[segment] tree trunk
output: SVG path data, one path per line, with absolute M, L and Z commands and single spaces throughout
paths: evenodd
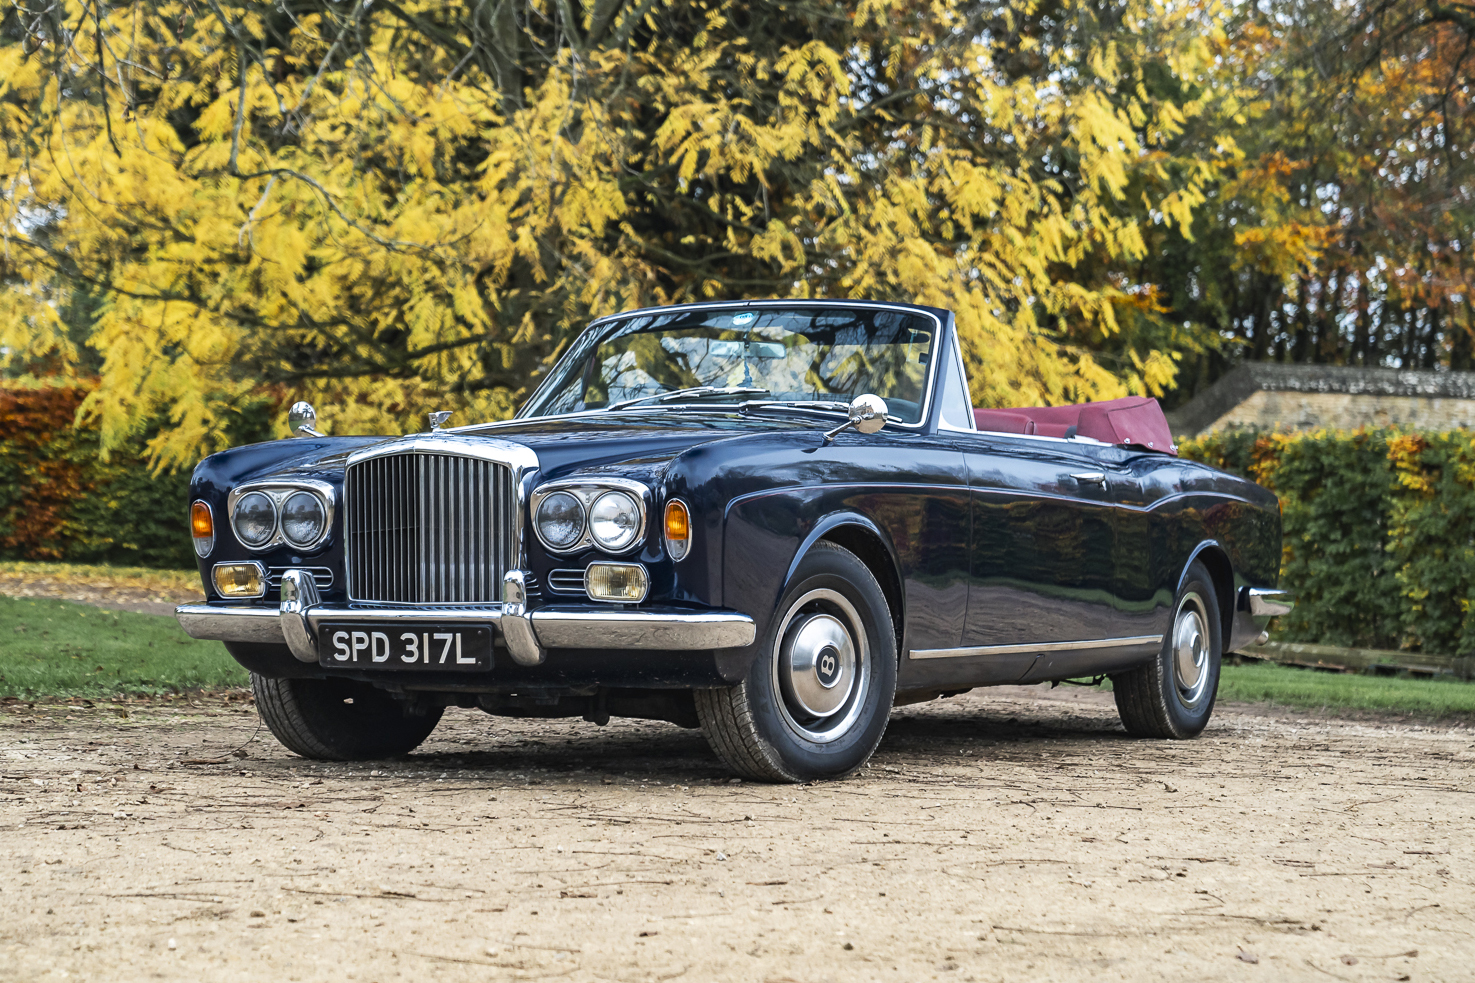
M 1308 304 L 1309 300 L 1307 284 L 1309 278 L 1306 272 L 1298 274 L 1297 308 L 1294 319 L 1294 337 L 1292 341 L 1291 361 L 1299 364 L 1311 361 L 1312 351 Z
M 1450 369 L 1457 371 L 1469 371 L 1475 367 L 1475 345 L 1472 345 L 1472 329 L 1475 329 L 1475 309 L 1468 294 L 1464 300 L 1466 314 L 1465 323 L 1460 325 L 1458 318 L 1451 317 L 1449 330 L 1451 349 Z
M 1369 341 L 1369 319 L 1368 286 L 1365 272 L 1359 271 L 1356 277 L 1356 321 L 1353 345 L 1353 359 L 1349 359 L 1349 364 L 1372 365 Z

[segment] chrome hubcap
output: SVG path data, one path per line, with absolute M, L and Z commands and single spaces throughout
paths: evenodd
M 832 590 L 815 590 L 800 597 L 786 613 L 779 632 L 780 643 L 773 663 L 776 688 L 784 721 L 797 735 L 817 743 L 827 743 L 845 735 L 859 718 L 870 683 L 870 663 L 867 643 L 858 612 L 844 596 Z
M 804 713 L 812 717 L 824 717 L 834 713 L 847 701 L 854 686 L 856 661 L 855 648 L 843 623 L 830 614 L 810 614 L 794 620 L 786 636 L 780 656 L 780 680 L 786 698 Z
M 1192 708 L 1202 699 L 1209 680 L 1210 639 L 1204 603 L 1199 594 L 1191 592 L 1180 603 L 1174 626 L 1172 660 L 1178 698 L 1184 706 Z

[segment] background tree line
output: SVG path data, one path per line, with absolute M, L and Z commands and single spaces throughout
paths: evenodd
M 242 417 L 303 394 L 321 401 L 336 432 L 418 429 L 429 405 L 505 417 L 589 317 L 639 305 L 751 296 L 868 297 L 932 303 L 958 312 L 979 405 L 1068 401 L 1143 392 L 1184 399 L 1241 359 L 1471 368 L 1469 63 L 1475 8 L 1432 0 L 1268 0 L 1255 6 L 1200 0 L 788 3 L 652 0 L 17 0 L 0 14 L 0 338 L 8 375 L 97 375 L 85 407 L 110 445 L 145 431 L 157 463 L 179 466 L 226 442 Z

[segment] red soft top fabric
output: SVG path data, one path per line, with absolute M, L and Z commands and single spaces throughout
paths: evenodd
M 1157 399 L 1138 396 L 1099 402 L 1064 406 L 991 409 L 974 409 L 974 415 L 977 428 L 986 431 L 1065 437 L 1073 427 L 1075 434 L 1112 444 L 1122 444 L 1173 455 L 1177 454 L 1166 418 Z

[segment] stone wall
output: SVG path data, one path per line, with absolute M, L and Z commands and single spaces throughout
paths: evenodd
M 1241 427 L 1278 428 L 1288 430 L 1307 430 L 1321 428 L 1349 430 L 1364 427 L 1392 426 L 1433 430 L 1475 428 L 1475 399 L 1317 392 L 1271 391 L 1261 390 L 1255 392 L 1204 427 L 1202 433 Z

